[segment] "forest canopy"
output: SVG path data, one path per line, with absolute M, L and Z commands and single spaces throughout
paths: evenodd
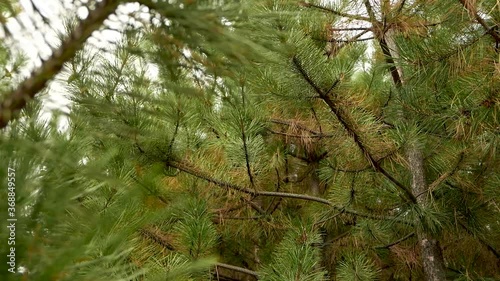
M 56 1 L 63 8 L 64 26 L 57 26 L 41 1 L 0 0 L 0 175 L 0 220 L 5 231 L 0 232 L 0 280 L 249 280 L 298 281 L 343 280 L 500 280 L 500 162 L 498 146 L 500 139 L 500 6 L 497 0 L 400 0 L 326 1 L 256 0 L 242 1 L 118 0 Z M 30 32 L 55 32 L 58 38 L 34 41 L 52 50 L 30 62 L 12 29 L 13 21 Z M 47 109 L 48 99 L 64 99 L 68 108 Z M 111 39 L 103 45 L 96 44 L 98 38 Z

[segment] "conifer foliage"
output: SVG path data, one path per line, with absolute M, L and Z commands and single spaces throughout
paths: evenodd
M 147 17 L 141 24 L 123 26 L 120 41 L 103 51 L 85 43 L 94 30 L 106 28 L 105 19 L 126 1 L 89 1 L 89 17 L 77 23 L 50 57 L 24 81 L 18 82 L 23 60 L 12 55 L 7 45 L 0 47 L 0 147 L 1 222 L 8 220 L 10 170 L 15 170 L 15 274 L 4 269 L 9 260 L 9 233 L 1 231 L 2 280 L 428 280 L 495 280 L 500 278 L 499 143 L 500 11 L 497 1 L 446 0 L 442 1 L 298 1 L 280 0 L 224 1 L 138 1 Z M 41 119 L 42 103 L 38 96 L 52 78 L 60 79 L 71 101 L 69 114 L 54 113 L 49 121 Z M 1 11 L 14 4 L 0 6 L 1 18 L 16 15 Z M 61 120 L 69 122 L 67 130 L 57 127 Z

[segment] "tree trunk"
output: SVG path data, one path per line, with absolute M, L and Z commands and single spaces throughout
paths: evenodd
M 309 176 L 309 191 L 311 195 L 316 196 L 323 195 L 324 191 L 321 187 L 321 182 L 319 178 L 317 170 L 319 166 L 319 162 L 315 162 L 310 164 L 312 166 L 311 170 L 311 174 Z
M 437 281 L 446 280 L 444 265 L 444 260 L 442 255 L 442 251 L 440 247 L 439 242 L 430 235 L 422 231 L 418 231 L 417 234 L 421 251 L 421 256 L 426 280 L 431 281 Z M 412 175 L 412 192 L 417 199 L 418 204 L 423 207 L 428 204 L 428 196 L 427 192 L 428 187 L 426 183 L 424 165 L 424 161 L 421 148 L 415 145 L 413 145 L 408 148 L 407 157 L 409 164 L 409 168 Z
M 429 234 L 419 230 L 417 234 L 420 247 L 423 267 L 427 281 L 439 281 L 446 280 L 444 261 L 441 248 L 438 241 Z M 429 202 L 428 187 L 426 180 L 424 164 L 424 159 L 422 154 L 422 150 L 416 142 L 408 147 L 407 152 L 407 159 L 409 163 L 409 169 L 412 176 L 411 190 L 413 194 L 417 199 L 417 204 L 424 209 Z M 401 88 L 404 84 L 404 73 L 398 62 L 400 58 L 398 47 L 394 39 L 395 33 L 394 29 L 389 29 L 379 42 L 383 51 L 386 56 L 388 63 L 392 64 L 391 73 L 395 84 L 397 88 Z M 404 113 L 401 113 L 403 120 L 407 120 L 409 116 L 404 116 Z

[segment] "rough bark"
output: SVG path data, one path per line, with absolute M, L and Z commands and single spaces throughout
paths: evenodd
M 431 235 L 422 231 L 418 231 L 417 234 L 421 251 L 421 256 L 426 280 L 431 281 L 437 281 L 446 280 L 445 273 L 444 261 L 441 248 L 438 240 L 434 239 Z M 412 175 L 412 191 L 417 198 L 417 202 L 420 206 L 424 207 L 429 204 L 428 187 L 425 174 L 424 161 L 421 148 L 415 145 L 411 145 L 407 151 L 407 157 L 409 164 L 410 171 Z

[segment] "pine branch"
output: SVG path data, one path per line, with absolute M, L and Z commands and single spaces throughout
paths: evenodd
M 311 129 L 303 125 L 297 123 L 293 121 L 278 119 L 272 118 L 274 119 L 270 119 L 270 122 L 277 124 L 285 125 L 293 127 L 295 127 L 304 131 L 306 131 L 314 135 L 322 135 L 322 133 Z
M 316 38 L 312 38 L 313 40 L 325 42 L 329 42 L 350 43 L 364 41 L 371 40 L 374 38 L 372 37 L 360 39 L 362 36 L 370 31 L 372 31 L 371 27 L 370 29 L 363 30 L 363 31 L 346 40 L 339 40 L 334 38 L 330 39 L 324 39 Z M 341 46 L 343 47 L 347 45 L 348 44 L 345 44 Z
M 288 198 L 315 202 L 330 206 L 334 209 L 356 216 L 378 220 L 392 220 L 401 223 L 407 224 L 409 222 L 388 216 L 368 214 L 362 213 L 354 210 L 350 210 L 343 207 L 335 206 L 328 200 L 318 197 L 302 194 L 281 192 L 259 191 L 249 188 L 241 186 L 218 179 L 212 177 L 207 173 L 199 170 L 186 163 L 178 161 L 171 160 L 165 163 L 168 166 L 176 168 L 184 172 L 207 181 L 221 187 L 234 190 L 251 195 L 255 197 L 261 196 L 268 197 Z
M 133 179 L 133 180 L 144 188 L 149 191 L 159 200 L 166 205 L 170 204 L 169 203 L 169 201 L 165 198 L 162 196 L 158 194 L 154 194 L 154 192 L 151 192 L 151 188 L 151 187 L 143 183 L 143 181 L 139 180 L 137 177 L 133 176 L 130 177 Z M 140 147 L 139 148 L 140 150 Z
M 318 125 L 319 131 L 323 134 L 322 126 L 320 120 L 317 115 L 316 110 L 315 112 L 314 106 L 311 105 L 310 109 L 313 114 L 313 116 L 315 120 Z
M 245 127 L 243 123 L 243 120 L 239 120 L 241 121 L 241 134 L 243 145 L 246 166 L 247 172 L 251 186 L 253 187 L 251 188 L 255 188 L 255 184 L 253 176 L 251 169 L 250 158 L 248 150 L 246 133 L 245 131 Z
M 105 96 L 108 101 L 110 101 L 118 86 L 122 80 L 124 70 L 130 58 L 130 53 L 126 52 L 126 56 L 124 58 L 121 62 L 120 67 L 115 78 L 115 81 L 110 89 L 108 90 L 106 95 Z
M 253 177 L 250 161 L 250 157 L 247 143 L 247 139 L 244 121 L 242 116 L 241 113 L 239 117 L 240 119 L 241 138 L 242 140 L 244 153 L 247 172 L 248 177 L 252 188 L 256 189 L 255 188 L 254 175 Z M 241 91 L 242 103 L 244 109 L 246 106 L 245 93 L 245 89 L 243 85 L 241 87 Z
M 363 35 L 369 32 L 371 30 L 365 30 L 360 33 L 352 37 L 347 40 L 330 39 L 326 40 L 327 42 L 338 43 L 344 43 L 338 45 L 334 48 L 330 48 L 332 49 L 326 52 L 327 56 L 329 57 L 336 54 L 343 48 L 354 42 L 357 42 L 369 40 L 373 39 L 372 37 L 368 38 L 360 39 Z M 333 90 L 333 85 L 332 88 Z M 327 93 L 329 92 L 328 90 Z
M 296 68 L 302 76 L 315 91 L 318 95 L 319 98 L 321 98 L 325 95 L 321 89 L 316 85 L 312 79 L 307 73 L 303 67 L 297 56 L 294 56 L 292 60 Z M 332 90 L 339 82 L 339 80 L 336 80 L 331 88 Z
M 246 198 L 242 197 L 242 200 L 249 204 L 252 209 L 253 209 L 262 215 L 266 215 L 266 211 L 262 209 L 259 205 L 254 202 L 253 201 Z
M 407 0 L 402 0 L 399 4 L 397 8 L 396 14 L 399 15 L 402 11 L 405 5 L 406 1 Z
M 302 76 L 315 91 L 318 95 L 329 107 L 332 112 L 337 118 L 346 131 L 349 136 L 352 137 L 355 143 L 362 152 L 367 160 L 373 168 L 376 171 L 380 173 L 389 180 L 396 186 L 403 191 L 411 202 L 416 203 L 416 197 L 412 194 L 410 190 L 397 180 L 384 169 L 374 158 L 362 142 L 360 136 L 356 131 L 347 121 L 342 111 L 331 99 L 328 94 L 323 92 L 314 82 L 304 69 L 299 59 L 295 56 L 293 59 L 293 63 Z M 337 81 L 333 84 L 336 85 Z
M 352 233 L 352 230 L 350 229 L 334 237 L 329 240 L 322 243 L 320 243 L 318 244 L 322 246 L 329 245 L 333 244 L 339 240 L 347 236 Z
M 264 216 L 260 216 L 244 217 L 224 217 L 221 215 L 220 214 L 218 219 L 217 217 L 214 222 L 216 224 L 220 223 L 219 222 L 219 221 L 228 220 L 258 220 L 265 219 L 265 217 Z
M 180 122 L 180 110 L 181 109 L 177 108 L 176 117 L 176 122 L 174 132 L 171 140 L 170 141 L 168 148 L 168 153 L 171 154 L 172 152 L 173 146 L 179 130 Z
M 369 164 L 363 167 L 356 168 L 350 169 L 346 169 L 335 167 L 330 164 L 328 164 L 328 168 L 329 167 L 337 172 L 350 173 L 358 173 L 373 169 L 373 167 Z M 397 152 L 400 150 L 398 149 L 396 149 L 383 156 L 376 160 L 376 162 L 380 162 L 383 160 L 388 158 L 392 156 Z
M 171 251 L 176 251 L 171 242 L 169 242 L 166 235 L 160 230 L 154 227 L 148 227 L 140 230 L 139 232 L 143 237 L 161 246 L 162 247 Z M 258 277 L 258 273 L 254 271 L 240 267 L 223 263 L 216 263 L 214 267 L 219 267 L 229 269 L 229 270 L 241 272 L 246 274 L 251 275 Z
M 365 34 L 366 33 L 361 33 L 354 37 L 357 39 L 351 38 L 347 40 L 332 39 L 326 40 L 321 40 L 322 41 L 334 43 L 333 42 L 341 43 L 345 43 L 349 44 L 350 43 L 366 41 L 373 40 L 374 38 L 375 37 L 358 38 Z M 341 46 L 346 46 L 346 44 L 345 44 Z M 315 40 L 319 40 L 320 39 L 313 39 Z
M 139 231 L 140 234 L 145 238 L 154 242 L 158 244 L 164 248 L 169 250 L 171 251 L 175 251 L 175 249 L 173 246 L 164 234 L 160 230 L 155 227 L 150 226 L 152 227 L 147 227 L 140 230 Z
M 394 82 L 397 88 L 402 87 L 402 79 L 396 65 L 388 44 L 385 38 L 385 31 L 382 27 L 382 24 L 376 20 L 376 18 L 369 0 L 365 0 L 364 3 L 366 9 L 369 15 L 371 21 L 379 30 L 376 32 L 374 32 L 377 38 L 378 38 L 379 44 L 385 57 L 386 62 L 389 66 L 390 72 L 392 76 Z M 404 3 L 400 6 L 402 7 Z
M 291 134 L 277 131 L 271 130 L 273 129 L 268 129 L 268 131 L 274 134 L 281 135 L 288 137 L 295 138 L 323 138 L 328 137 L 326 138 L 334 137 L 334 135 L 333 134 L 329 134 L 311 135 L 305 135 Z
M 365 168 L 353 169 L 345 169 L 337 168 L 330 166 L 335 172 L 348 173 L 358 173 L 370 170 L 372 170 L 372 168 L 371 166 L 363 167 Z
M 328 200 L 322 198 L 301 194 L 278 192 L 258 191 L 253 189 L 241 186 L 211 177 L 210 175 L 204 172 L 200 171 L 185 163 L 171 160 L 165 164 L 167 165 L 176 168 L 182 171 L 217 185 L 221 187 L 234 190 L 254 196 L 278 197 L 299 199 L 300 200 L 312 201 L 320 203 L 327 205 L 332 205 Z
M 267 212 L 272 215 L 276 210 L 281 203 L 282 199 L 281 198 L 277 199 L 279 200 L 275 205 L 274 203 L 276 198 L 277 197 L 273 197 L 266 210 L 266 212 Z M 276 176 L 277 180 L 276 188 L 276 192 L 279 192 L 281 188 L 281 179 L 278 168 L 275 167 Z M 271 208 L 274 205 L 274 206 L 271 210 Z
M 364 31 L 368 30 L 368 31 L 372 29 L 371 27 L 357 27 L 353 28 L 332 28 L 328 30 L 335 31 Z
M 343 17 L 344 17 L 355 20 L 367 21 L 370 22 L 370 18 L 365 17 L 357 15 L 350 14 L 338 11 L 335 10 L 330 8 L 319 5 L 308 3 L 301 1 L 299 4 L 305 7 L 311 7 L 317 9 Z
M 460 2 L 468 12 L 471 16 L 473 16 L 476 20 L 486 31 L 489 35 L 493 37 L 493 38 L 497 44 L 500 44 L 500 36 L 499 32 L 496 31 L 494 27 L 493 28 L 488 26 L 488 25 L 485 21 L 478 13 L 475 6 L 474 5 L 475 1 L 459 0 Z
M 65 63 L 74 57 L 77 51 L 81 49 L 85 41 L 90 37 L 92 33 L 99 28 L 107 17 L 115 11 L 120 1 L 118 0 L 104 0 L 97 3 L 95 9 L 91 11 L 86 19 L 81 21 L 65 40 L 64 40 L 59 48 L 55 50 L 50 58 L 42 63 L 41 67 L 36 70 L 13 91 L 5 96 L 7 97 L 0 103 L 0 129 L 6 127 L 10 121 L 14 119 L 18 112 L 24 108 L 29 100 L 33 99 L 39 91 L 41 91 L 52 78 L 59 73 Z
M 245 268 L 239 267 L 236 266 L 223 263 L 217 263 L 215 268 L 219 267 L 231 270 L 236 271 L 250 275 L 255 276 L 257 279 L 259 276 L 258 272 L 250 270 Z
M 170 160 L 164 163 L 168 166 L 176 168 L 184 172 L 194 176 L 200 178 L 224 188 L 234 190 L 248 194 L 254 195 L 255 191 L 246 188 L 238 185 L 213 178 L 208 174 L 201 171 L 184 162 L 181 162 Z
M 381 246 L 377 246 L 374 248 L 378 249 L 389 248 L 402 242 L 414 236 L 416 234 L 413 232 L 397 240 L 386 245 Z
M 382 35 L 380 39 L 379 37 L 379 44 L 385 57 L 386 62 L 389 66 L 389 69 L 394 82 L 397 88 L 401 87 L 402 85 L 402 79 L 399 73 L 395 63 L 394 59 L 391 54 L 390 49 L 386 40 Z
M 494 254 L 496 258 L 500 260 L 500 252 L 496 249 L 487 241 L 480 235 L 477 235 L 463 223 L 461 222 L 459 222 L 460 226 L 470 235 L 476 238 L 480 241 L 480 243 L 484 245 L 490 252 Z
M 446 172 L 444 173 L 440 176 L 433 182 L 430 184 L 428 188 L 429 192 L 431 192 L 440 184 L 455 173 L 458 169 L 460 164 L 463 160 L 464 156 L 465 153 L 462 151 L 459 156 L 459 159 L 456 164 L 451 171 Z M 420 194 L 416 196 L 420 196 Z
M 366 9 L 369 16 L 369 18 L 370 22 L 375 23 L 376 21 L 375 13 L 374 13 L 372 5 L 370 4 L 369 0 L 364 0 L 364 4 Z

